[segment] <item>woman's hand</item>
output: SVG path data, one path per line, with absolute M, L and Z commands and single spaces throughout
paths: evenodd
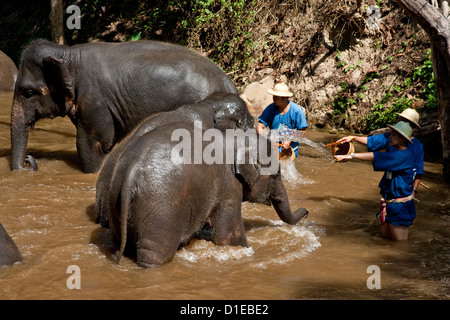
M 336 161 L 341 162 L 345 162 L 353 159 L 354 158 L 350 155 L 335 155 L 334 157 Z
M 340 143 L 341 144 L 346 143 L 352 141 L 353 141 L 354 137 L 352 136 L 346 136 L 336 141 L 336 143 Z

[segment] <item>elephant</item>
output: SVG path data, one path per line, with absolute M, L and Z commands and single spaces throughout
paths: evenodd
M 167 123 L 180 121 L 193 123 L 197 121 L 201 122 L 204 129 L 216 128 L 223 131 L 229 128 L 238 127 L 242 127 L 239 123 L 241 120 L 233 110 L 241 107 L 240 104 L 246 104 L 237 95 L 219 93 L 211 95 L 207 100 L 194 104 L 189 104 L 183 105 L 172 111 L 162 112 L 149 116 L 143 123 L 136 128 L 112 150 L 103 163 L 97 181 L 96 190 L 95 215 L 97 222 L 101 224 L 105 228 L 109 227 L 108 222 L 108 209 L 107 198 L 103 194 L 108 191 L 103 189 L 105 187 L 109 188 L 112 178 L 120 179 L 124 179 L 122 171 L 114 171 L 116 164 L 126 149 L 128 144 L 133 144 L 138 138 L 159 126 Z M 224 113 L 230 113 L 224 117 Z
M 273 174 L 266 174 L 267 160 L 260 162 L 261 155 L 259 150 L 246 145 L 240 145 L 235 141 L 246 137 L 247 133 L 235 129 L 237 138 L 230 143 L 224 143 L 225 133 L 217 129 L 207 129 L 198 126 L 198 122 L 181 121 L 177 122 L 161 123 L 151 130 L 133 137 L 146 122 L 142 123 L 127 139 L 119 156 L 114 158 L 114 168 L 103 166 L 97 180 L 96 206 L 102 201 L 103 212 L 107 214 L 114 245 L 118 250 L 116 261 L 119 263 L 123 253 L 135 257 L 139 266 L 149 268 L 157 267 L 169 262 L 174 256 L 179 247 L 186 245 L 202 228 L 208 228 L 212 232 L 211 240 L 218 245 L 248 246 L 241 214 L 241 202 L 245 201 L 273 205 L 280 219 L 289 224 L 295 224 L 302 218 L 308 216 L 308 210 L 301 208 L 292 213 L 286 190 L 281 179 L 280 167 L 276 153 L 271 142 L 253 130 L 254 136 L 248 137 L 268 149 Z M 204 135 L 199 147 L 179 149 L 182 142 L 177 142 L 177 133 L 183 133 L 194 137 L 200 133 Z M 230 161 L 206 161 L 205 155 L 214 148 L 212 154 L 225 153 Z M 215 137 L 211 143 L 207 144 L 206 133 L 214 130 Z M 256 153 L 258 161 L 242 161 L 251 158 L 252 153 Z M 203 162 L 194 157 L 200 150 L 203 154 Z M 116 149 L 109 156 L 114 156 Z M 105 179 L 109 175 L 113 176 Z
M 17 246 L 13 240 L 0 222 L 0 267 L 2 266 L 11 265 L 17 262 L 22 262 L 22 256 Z
M 97 172 L 107 154 L 111 151 L 115 144 L 119 142 L 147 117 L 157 112 L 174 110 L 181 105 L 203 101 L 218 93 L 238 95 L 236 87 L 226 74 L 210 60 L 183 46 L 156 41 L 136 41 L 121 43 L 106 43 L 100 42 L 68 46 L 63 46 L 39 39 L 30 43 L 23 52 L 11 110 L 11 170 L 30 169 L 24 163 L 27 145 L 29 130 L 41 118 L 69 117 L 77 130 L 76 145 L 83 172 L 89 173 Z M 241 121 L 234 123 L 245 129 L 253 127 L 254 121 L 244 103 L 238 103 L 229 111 L 216 115 L 216 119 L 232 115 Z M 33 163 L 33 159 L 29 159 L 28 163 Z
M 18 70 L 16 66 L 10 57 L 8 57 L 5 53 L 0 50 L 0 91 L 14 91 L 15 83 L 18 76 Z

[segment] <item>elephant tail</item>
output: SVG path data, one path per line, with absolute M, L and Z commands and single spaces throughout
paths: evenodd
M 129 207 L 131 200 L 130 193 L 127 183 L 125 182 L 122 188 L 120 196 L 121 205 L 119 221 L 120 231 L 120 246 L 119 251 L 116 258 L 116 263 L 118 264 L 124 252 L 126 245 L 127 239 L 128 221 Z

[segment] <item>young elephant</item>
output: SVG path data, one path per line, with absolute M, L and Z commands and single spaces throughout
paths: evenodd
M 11 265 L 17 262 L 22 261 L 22 256 L 19 250 L 13 240 L 9 235 L 0 222 L 0 267 L 6 265 Z
M 225 155 L 229 148 L 216 139 L 208 144 L 204 141 L 190 149 L 182 149 L 183 157 L 178 153 L 180 142 L 173 140 L 176 132 L 188 133 L 192 137 L 203 131 L 189 122 L 173 122 L 162 125 L 135 138 L 129 138 L 112 172 L 121 173 L 108 180 L 99 181 L 97 186 L 109 180 L 109 185 L 102 185 L 102 195 L 97 197 L 96 202 L 106 198 L 109 224 L 115 245 L 120 248 L 117 259 L 119 261 L 126 247 L 135 250 L 137 263 L 144 267 L 155 267 L 170 262 L 179 247 L 185 245 L 206 222 L 211 226 L 213 233 L 211 241 L 219 245 L 234 245 L 247 246 L 247 242 L 241 214 L 241 201 L 247 201 L 273 204 L 281 219 L 289 224 L 295 224 L 309 212 L 302 208 L 293 213 L 290 210 L 287 195 L 279 173 L 279 163 L 275 165 L 275 175 L 261 175 L 262 168 L 259 164 L 247 163 L 238 160 L 247 157 L 251 148 L 237 149 L 236 154 L 232 154 L 233 163 L 210 162 L 206 156 L 211 147 L 216 147 L 215 152 L 222 148 Z M 199 152 L 203 154 L 200 162 L 197 156 Z M 272 159 L 277 161 L 274 151 Z M 270 142 L 265 140 L 266 145 L 271 146 Z M 99 174 L 103 175 L 104 166 Z M 220 131 L 216 130 L 220 135 L 225 136 Z M 262 139 L 255 134 L 256 139 Z
M 120 159 L 124 153 L 128 144 L 134 144 L 136 139 L 154 129 L 170 122 L 186 122 L 193 123 L 196 121 L 202 123 L 202 129 L 216 128 L 223 131 L 227 129 L 235 129 L 243 127 L 241 123 L 249 120 L 234 111 L 237 109 L 241 109 L 245 107 L 245 102 L 239 96 L 231 94 L 219 93 L 210 96 L 202 102 L 191 104 L 186 104 L 173 111 L 161 112 L 153 115 L 148 118 L 113 149 L 102 165 L 102 169 L 97 180 L 96 193 L 97 200 L 95 206 L 95 213 L 97 220 L 103 227 L 108 228 L 108 197 L 104 195 L 109 194 L 109 189 L 112 179 L 124 179 L 124 172 L 114 170 L 116 164 Z

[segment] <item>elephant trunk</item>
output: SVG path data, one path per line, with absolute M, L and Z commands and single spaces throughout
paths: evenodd
M 289 203 L 289 198 L 288 200 L 287 192 L 283 184 L 279 183 L 275 191 L 269 198 L 278 215 L 282 221 L 291 225 L 295 225 L 300 219 L 308 216 L 308 211 L 304 208 L 300 208 L 296 210 L 296 211 L 292 213 Z
M 14 99 L 11 111 L 11 170 L 24 170 L 25 156 L 27 145 L 29 130 L 30 128 L 27 124 L 25 118 L 25 114 L 21 103 Z M 27 160 L 33 170 L 37 169 L 34 159 L 28 155 Z

